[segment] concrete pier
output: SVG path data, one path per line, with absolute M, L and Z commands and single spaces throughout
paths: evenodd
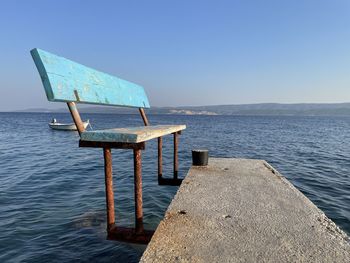
M 350 262 L 350 251 L 349 238 L 308 199 L 287 180 L 267 163 L 260 160 L 210 158 L 208 167 L 192 167 L 173 200 L 142 257 L 141 262 L 145 263 L 152 262 Z

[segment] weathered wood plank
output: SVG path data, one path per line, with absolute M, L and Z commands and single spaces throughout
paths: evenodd
M 104 105 L 125 106 L 129 107 L 148 108 L 150 107 L 147 96 L 143 87 L 133 83 L 110 75 L 90 68 L 64 58 L 39 49 L 32 49 L 31 54 L 41 77 L 47 97 L 49 101 L 75 102 Z
M 155 138 L 170 134 L 186 129 L 186 125 L 157 125 L 155 126 L 146 126 L 138 127 L 122 128 L 108 129 L 92 131 L 86 131 L 81 134 L 81 140 L 84 141 L 114 142 L 138 143 L 146 141 Z

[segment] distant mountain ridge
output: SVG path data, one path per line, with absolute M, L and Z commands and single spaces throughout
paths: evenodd
M 287 116 L 334 116 L 338 115 L 343 116 L 350 116 L 350 103 L 305 103 L 291 104 L 269 103 L 261 103 L 259 104 L 245 104 L 223 105 L 197 106 L 169 107 L 154 107 L 147 109 L 147 113 L 152 114 L 168 114 L 191 115 L 253 115 L 260 116 L 258 115 Z M 91 106 L 84 105 L 80 107 L 80 112 L 84 113 L 129 114 L 138 113 L 137 109 L 132 108 Z M 67 110 L 62 108 L 62 109 L 51 110 L 39 108 L 41 109 L 31 109 L 19 111 L 20 112 L 66 112 Z

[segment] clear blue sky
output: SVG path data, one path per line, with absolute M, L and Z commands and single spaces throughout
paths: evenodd
M 39 77 L 29 52 L 35 46 L 66 57 L 86 65 L 143 85 L 146 89 L 152 105 L 159 106 L 233 104 L 271 102 L 289 103 L 306 102 L 350 102 L 350 0 L 333 0 L 325 1 L 317 0 L 283 1 L 279 0 L 203 1 L 152 1 L 101 1 L 74 0 L 64 1 L 28 1 L 2 0 L 0 4 L 0 111 L 40 107 L 65 107 L 60 104 L 47 102 Z

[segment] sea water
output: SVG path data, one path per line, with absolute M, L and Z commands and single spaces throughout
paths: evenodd
M 59 113 L 0 113 L 0 262 L 138 262 L 145 247 L 140 245 L 133 245 L 106 240 L 106 225 L 103 156 L 102 149 L 78 148 L 78 132 L 63 132 L 49 129 L 48 124 L 53 117 L 60 122 L 71 122 L 70 115 Z M 350 117 L 316 117 L 236 116 L 205 116 L 149 115 L 151 124 L 186 124 L 187 128 L 179 138 L 179 151 L 180 177 L 185 176 L 191 164 L 191 149 L 200 148 L 207 148 L 211 156 L 265 159 L 287 178 L 346 232 L 350 234 Z M 172 186 L 157 186 L 157 140 L 152 140 L 146 144 L 146 150 L 142 152 L 144 213 L 145 228 L 154 229 L 162 218 L 177 189 Z M 116 213 L 117 225 L 134 226 L 133 176 L 133 156 L 131 150 L 112 150 Z M 143 125 L 140 115 L 83 114 L 83 119 L 89 119 L 94 129 Z M 163 142 L 164 177 L 172 177 L 172 136 L 165 136 Z

